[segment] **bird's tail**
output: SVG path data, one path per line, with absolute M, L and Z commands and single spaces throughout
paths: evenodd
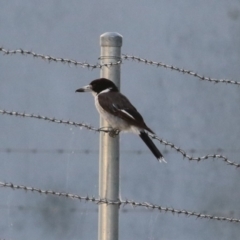
M 160 162 L 166 162 L 161 153 L 155 145 L 148 135 L 145 131 L 140 131 L 140 134 L 139 135 L 141 138 L 151 151 L 158 160 Z

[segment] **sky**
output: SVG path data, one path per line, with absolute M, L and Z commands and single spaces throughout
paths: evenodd
M 219 79 L 227 79 L 239 81 L 240 67 L 240 4 L 238 0 L 229 1 L 217 0 L 196 2 L 191 0 L 175 1 L 159 0 L 141 1 L 121 1 L 31 0 L 21 1 L 14 0 L 1 3 L 0 14 L 0 46 L 8 50 L 20 49 L 54 57 L 71 59 L 97 65 L 100 54 L 99 37 L 106 32 L 117 32 L 123 36 L 122 53 L 131 55 L 193 71 L 203 76 Z M 210 154 L 220 154 L 226 156 L 232 162 L 240 163 L 239 157 L 240 149 L 239 145 L 240 127 L 239 88 L 236 84 L 213 83 L 168 69 L 125 59 L 121 67 L 121 92 L 125 94 L 143 116 L 148 126 L 155 132 L 158 137 L 174 144 L 184 150 L 191 156 L 200 157 Z M 82 128 L 37 119 L 1 114 L 0 155 L 0 182 L 12 183 L 47 190 L 72 193 L 82 196 L 98 196 L 99 140 L 99 133 Z M 138 137 L 132 134 L 120 134 L 120 198 L 142 202 L 148 202 L 165 207 L 239 219 L 239 169 L 226 164 L 222 159 L 209 159 L 202 161 L 189 161 L 173 149 L 155 140 L 156 145 L 163 153 L 168 164 L 160 164 Z M 0 50 L 0 110 L 14 111 L 81 123 L 85 123 L 97 128 L 99 124 L 99 118 L 91 94 L 78 94 L 74 91 L 100 76 L 100 70 L 43 60 L 29 55 L 15 54 L 6 55 Z M 98 206 L 93 203 L 26 191 L 2 187 L 0 191 L 0 239 L 96 239 L 98 235 Z M 119 208 L 119 239 L 197 239 L 237 239 L 239 235 L 239 224 L 225 221 L 208 220 L 129 206 Z

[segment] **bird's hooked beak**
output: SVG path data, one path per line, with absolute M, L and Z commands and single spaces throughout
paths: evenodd
M 75 92 L 91 92 L 92 90 L 92 86 L 91 85 L 87 85 L 83 87 L 76 90 Z

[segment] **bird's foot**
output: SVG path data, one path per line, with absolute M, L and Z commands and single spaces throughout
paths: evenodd
M 119 135 L 120 131 L 121 130 L 115 129 L 111 129 L 109 132 L 109 136 L 114 138 Z

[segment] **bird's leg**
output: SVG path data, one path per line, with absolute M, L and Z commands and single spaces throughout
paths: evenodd
M 118 129 L 111 129 L 109 132 L 109 136 L 115 138 L 118 134 L 119 136 L 120 130 Z

